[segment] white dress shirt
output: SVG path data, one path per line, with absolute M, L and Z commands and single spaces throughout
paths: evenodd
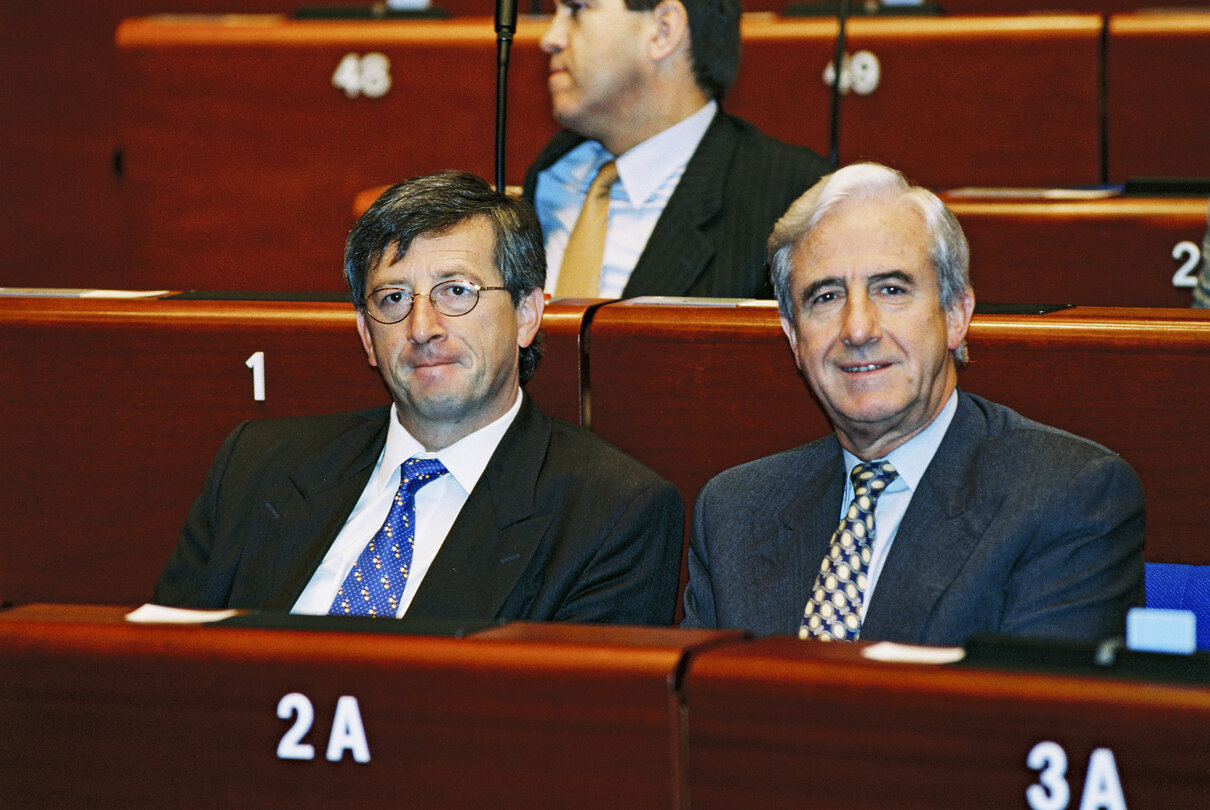
M 518 390 L 516 399 L 509 411 L 497 420 L 436 453 L 426 452 L 422 444 L 408 433 L 398 420 L 396 408 L 392 406 L 385 445 L 358 502 L 315 573 L 292 609 L 293 613 L 319 615 L 327 614 L 338 590 L 364 548 L 384 523 L 400 481 L 400 466 L 412 457 L 439 459 L 449 472 L 422 487 L 415 496 L 416 528 L 412 562 L 397 617 L 405 613 L 445 538 L 499 443 L 521 408 L 521 396 Z
M 611 188 L 608 224 L 599 292 L 603 298 L 620 296 L 658 220 L 684 173 L 686 167 L 718 110 L 718 104 L 712 100 L 698 112 L 630 149 L 616 160 L 620 179 Z M 553 294 L 568 239 L 582 208 L 589 187 L 603 164 L 614 159 L 597 141 L 584 141 L 538 175 L 535 193 L 535 205 L 544 235 L 548 265 L 546 291 Z
M 867 586 L 861 606 L 861 616 L 864 620 L 872 595 L 898 529 L 912 497 L 951 423 L 957 407 L 957 392 L 954 390 L 936 418 L 920 433 L 881 459 L 891 462 L 899 476 L 879 496 L 875 509 L 875 532 L 870 565 L 867 572 Z M 846 472 L 846 483 L 837 523 L 843 518 L 853 497 L 854 488 Z M 844 449 L 845 469 L 850 472 L 862 460 Z

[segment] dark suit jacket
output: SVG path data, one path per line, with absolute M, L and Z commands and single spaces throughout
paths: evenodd
M 773 298 L 766 261 L 766 243 L 774 224 L 794 200 L 833 167 L 814 151 L 769 138 L 747 121 L 723 114 L 720 110 L 707 130 L 650 237 L 623 292 L 623 297 L 651 295 Z M 533 203 L 538 173 L 547 168 L 585 139 L 565 130 L 554 137 L 527 172 L 523 192 L 526 199 Z
M 407 616 L 479 619 L 565 620 L 641 624 L 671 624 L 675 608 L 685 508 L 675 487 L 586 430 L 545 416 L 527 397 L 459 514 L 409 607 Z M 153 601 L 160 604 L 204 608 L 232 607 L 289 610 L 309 581 L 355 505 L 385 443 L 389 408 L 361 412 L 243 423 L 223 444 L 208 474 L 203 493 L 193 505 L 175 550 L 155 589 Z
M 1033 422 L 1004 407 L 960 391 L 957 412 L 906 511 L 870 601 L 860 638 L 957 645 L 978 633 L 1094 640 L 1123 634 L 1125 611 L 1143 603 L 1143 495 L 1139 479 L 1123 460 L 1097 444 Z M 734 468 L 713 479 L 699 495 L 689 556 L 690 579 L 685 596 L 685 627 L 743 628 L 759 634 L 797 634 L 807 596 L 839 519 L 845 472 L 841 449 L 834 434 L 796 449 Z

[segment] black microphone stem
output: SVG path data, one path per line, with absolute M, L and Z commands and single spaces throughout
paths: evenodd
M 837 16 L 839 27 L 833 56 L 834 74 L 831 98 L 829 146 L 829 159 L 834 166 L 839 166 L 839 137 L 840 111 L 842 91 L 842 76 L 846 42 L 846 23 L 850 8 L 850 0 L 839 0 Z
M 512 42 L 512 31 L 505 29 L 497 32 L 498 56 L 496 110 L 496 135 L 495 146 L 497 191 L 503 193 L 505 188 L 505 161 L 507 89 L 507 79 L 510 47 Z

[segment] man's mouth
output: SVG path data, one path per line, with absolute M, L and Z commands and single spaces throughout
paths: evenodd
M 865 363 L 861 364 L 844 365 L 840 367 L 843 372 L 850 373 L 861 373 L 875 371 L 889 366 L 889 363 Z

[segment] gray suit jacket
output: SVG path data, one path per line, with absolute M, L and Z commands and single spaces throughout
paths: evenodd
M 463 507 L 409 607 L 408 617 L 553 620 L 665 625 L 671 623 L 675 609 L 685 508 L 675 487 L 586 430 L 546 416 L 527 397 Z M 187 607 L 289 610 L 311 578 L 357 502 L 385 442 L 389 408 L 354 413 L 249 422 L 237 428 L 220 449 L 152 597 L 155 603 Z
M 906 511 L 869 604 L 861 639 L 960 645 L 978 633 L 1093 640 L 1123 634 L 1125 611 L 1143 603 L 1143 493 L 1137 476 L 1123 460 L 1097 444 L 1029 420 L 1004 407 L 960 391 L 957 412 Z M 698 498 L 689 557 L 690 580 L 684 598 L 686 627 L 742 628 L 758 634 L 797 634 L 806 599 L 839 519 L 845 472 L 839 442 L 833 434 L 805 446 L 728 470 L 709 482 Z
M 832 168 L 827 160 L 807 148 L 787 144 L 762 134 L 754 125 L 719 112 L 706 132 L 655 227 L 622 294 L 625 298 L 646 295 L 773 298 L 766 262 L 766 241 L 776 221 L 792 202 Z M 533 203 L 538 173 L 547 168 L 585 139 L 565 130 L 555 136 L 529 168 L 523 189 L 525 198 Z

